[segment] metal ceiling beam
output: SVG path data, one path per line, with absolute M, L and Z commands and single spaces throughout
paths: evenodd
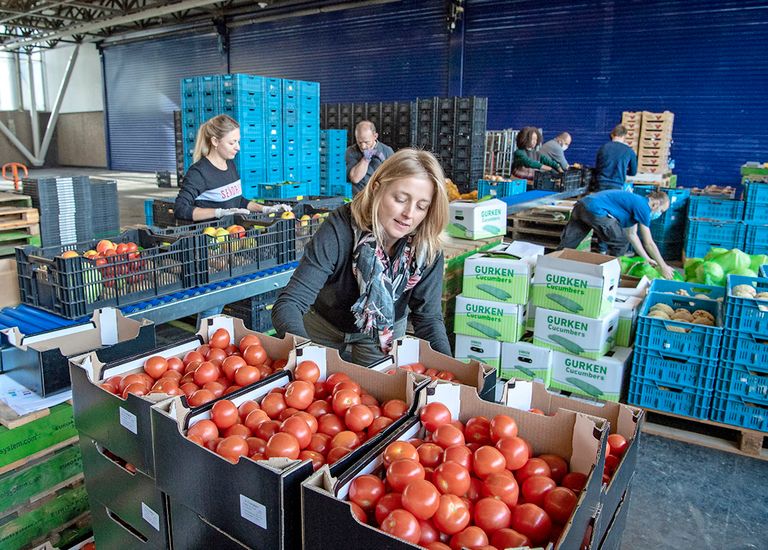
M 144 20 L 160 17 L 180 11 L 202 7 L 217 3 L 211 0 L 183 0 L 156 7 L 144 9 L 135 13 L 109 18 L 102 19 L 79 25 L 74 25 L 60 31 L 42 33 L 36 36 L 12 40 L 0 46 L 0 50 L 8 51 L 48 41 L 72 36 L 76 34 L 93 33 L 109 27 L 114 27 L 131 24 Z
M 0 10 L 2 12 L 7 12 L 17 14 L 9 18 L 0 19 L 0 24 L 17 19 L 21 16 L 28 16 L 37 14 L 43 11 L 68 4 L 75 0 L 61 0 L 63 1 L 55 2 L 45 3 L 35 8 L 20 12 L 13 10 L 5 10 L 7 9 Z

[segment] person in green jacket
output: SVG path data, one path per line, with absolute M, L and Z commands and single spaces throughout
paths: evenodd
M 541 141 L 541 137 L 538 128 L 528 126 L 519 131 L 516 140 L 517 148 L 514 153 L 512 174 L 517 177 L 526 179 L 533 180 L 536 170 L 544 170 L 546 171 L 554 169 L 562 173 L 562 169 L 558 162 L 546 155 L 535 149 Z

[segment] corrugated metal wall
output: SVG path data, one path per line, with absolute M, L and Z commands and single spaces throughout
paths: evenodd
M 106 109 L 108 129 L 110 168 L 116 170 L 146 171 L 169 170 L 175 174 L 175 159 L 173 111 L 180 108 L 180 79 L 189 76 L 227 72 L 226 57 L 218 53 L 216 35 L 202 36 L 186 36 L 115 46 L 104 49 L 104 76 L 106 87 Z
M 594 162 L 595 151 L 607 139 L 611 128 L 620 122 L 622 110 L 674 111 L 673 154 L 680 183 L 689 185 L 738 181 L 738 168 L 744 161 L 768 159 L 768 104 L 765 99 L 768 80 L 768 4 L 756 1 L 675 0 L 595 2 L 470 0 L 467 9 L 464 68 L 464 94 L 489 96 L 488 128 L 541 126 L 550 138 L 563 129 L 573 133 L 573 144 L 567 155 L 570 161 Z
M 229 70 L 320 81 L 322 102 L 411 99 L 418 96 L 447 95 L 449 73 L 462 74 L 449 65 L 463 58 L 462 94 L 489 96 L 488 128 L 539 125 L 550 136 L 563 129 L 573 132 L 574 140 L 568 159 L 593 164 L 594 154 L 624 110 L 670 110 L 676 112 L 673 153 L 682 184 L 736 182 L 740 163 L 768 157 L 768 107 L 765 100 L 768 75 L 768 5 L 759 1 L 631 0 L 609 2 L 508 0 L 466 0 L 463 56 L 449 46 L 444 0 L 394 3 L 233 28 Z M 190 37 L 112 47 L 104 51 L 112 167 L 123 169 L 173 169 L 172 121 L 168 113 L 178 105 L 178 79 L 183 76 L 226 71 L 225 60 L 217 53 L 215 37 Z M 147 145 L 146 130 L 153 128 L 158 142 Z

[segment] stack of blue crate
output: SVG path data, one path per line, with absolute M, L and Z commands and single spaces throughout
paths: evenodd
M 746 230 L 744 251 L 749 254 L 768 254 L 768 182 L 747 180 L 745 182 L 745 191 L 744 196 L 745 200 L 744 221 Z
M 766 390 L 768 383 L 768 318 L 765 311 L 767 302 L 760 293 L 768 293 L 768 278 L 728 275 L 727 280 L 727 293 L 725 299 L 725 328 L 711 414 L 711 420 L 764 432 L 768 431 L 768 397 Z
M 320 145 L 320 195 L 329 196 L 343 196 L 351 199 L 351 187 L 346 180 L 345 154 L 347 145 L 347 129 L 329 129 L 321 130 Z
M 307 187 L 308 195 L 319 195 L 320 185 L 320 94 L 319 83 L 294 80 L 282 80 L 283 132 L 283 148 L 284 180 L 304 183 Z
M 633 360 L 630 378 L 627 402 L 645 408 L 700 419 L 709 419 L 718 367 L 723 330 L 723 315 L 720 301 L 724 294 L 724 289 L 719 287 L 659 279 L 653 281 L 638 319 Z M 693 323 L 693 313 L 703 309 L 713 320 L 713 326 Z M 692 317 L 677 316 L 673 321 L 668 315 L 671 310 L 675 313 L 682 309 L 689 311 Z
M 688 223 L 685 252 L 686 258 L 700 258 L 706 255 L 709 250 L 714 247 L 729 249 L 744 249 L 746 227 L 742 221 L 744 208 L 744 202 L 732 199 L 708 196 L 693 196 L 689 198 L 688 215 Z
M 685 234 L 686 224 L 688 217 L 687 213 L 690 195 L 690 188 L 661 188 L 660 190 L 666 192 L 670 200 L 670 207 L 657 219 L 652 221 L 650 228 L 654 242 L 656 243 L 663 258 L 669 261 L 681 259 L 683 245 L 683 238 Z M 633 185 L 633 193 L 646 196 L 658 188 L 653 185 Z

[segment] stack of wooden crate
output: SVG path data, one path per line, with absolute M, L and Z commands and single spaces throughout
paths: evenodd
M 665 174 L 670 172 L 670 152 L 672 140 L 672 131 L 674 120 L 674 113 L 667 111 L 656 113 L 646 111 L 642 112 L 642 126 L 638 151 L 638 173 Z
M 16 246 L 41 245 L 38 210 L 32 207 L 32 201 L 31 197 L 3 191 L 0 195 L 0 256 L 12 256 Z
M 526 210 L 510 215 L 508 219 L 508 237 L 516 241 L 524 241 L 544 246 L 547 250 L 554 250 L 559 246 L 561 235 L 570 218 L 575 202 L 571 200 L 563 200 L 551 205 L 544 205 Z M 590 232 L 576 249 L 590 251 L 592 233 Z

